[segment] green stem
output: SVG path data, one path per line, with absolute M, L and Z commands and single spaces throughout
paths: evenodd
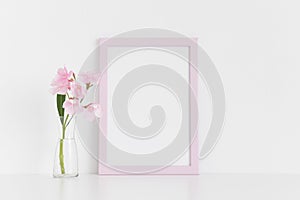
M 62 138 L 60 140 L 59 156 L 59 157 L 61 169 L 61 173 L 64 174 L 65 174 L 64 161 L 63 147 L 63 143 L 65 138 L 66 127 L 66 123 L 69 117 L 69 115 L 67 115 L 65 120 L 62 125 Z
M 62 126 L 62 139 L 65 139 L 65 135 L 67 124 L 66 126 L 67 122 L 67 121 L 69 117 L 69 113 L 66 117 L 66 118 Z
M 60 150 L 59 155 L 60 165 L 61 169 L 61 173 L 64 174 L 65 174 L 64 162 L 63 147 L 63 139 L 60 139 L 60 147 L 59 152 Z
M 72 116 L 69 121 L 70 122 L 66 122 L 66 129 L 72 120 L 74 116 L 73 114 Z

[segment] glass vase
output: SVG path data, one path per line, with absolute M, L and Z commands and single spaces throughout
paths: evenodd
M 78 158 L 77 147 L 76 142 L 74 137 L 75 129 L 75 118 L 71 118 L 71 120 L 67 123 L 63 124 L 64 119 L 60 119 L 61 123 L 61 129 L 58 141 L 57 142 L 54 161 L 53 172 L 53 177 L 57 178 L 72 177 L 77 177 L 78 175 Z

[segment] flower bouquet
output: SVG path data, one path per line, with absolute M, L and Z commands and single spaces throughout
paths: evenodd
M 75 119 L 78 114 L 83 114 L 88 120 L 92 121 L 100 117 L 101 113 L 101 109 L 99 104 L 91 102 L 89 103 L 83 104 L 83 101 L 86 96 L 88 91 L 97 83 L 100 74 L 96 73 L 87 72 L 79 73 L 77 77 L 73 71 L 68 71 L 66 67 L 63 68 L 59 68 L 56 75 L 51 84 L 51 88 L 50 92 L 54 95 L 56 95 L 56 102 L 59 119 L 61 126 L 61 132 L 57 146 L 56 151 L 53 172 L 53 177 L 74 177 L 78 176 L 78 169 L 77 152 L 76 145 L 74 137 L 75 123 L 74 124 Z

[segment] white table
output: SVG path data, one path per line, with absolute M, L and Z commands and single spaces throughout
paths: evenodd
M 208 175 L 188 176 L 109 176 L 87 175 L 81 175 L 77 178 L 61 179 L 55 179 L 48 175 L 0 175 L 0 200 L 18 199 L 31 200 L 95 200 L 109 200 L 114 199 L 119 200 L 123 199 L 136 200 L 160 200 L 158 199 L 182 200 L 186 199 L 205 200 L 281 200 L 300 199 L 300 175 L 273 175 L 255 174 L 251 175 L 233 174 L 206 174 Z

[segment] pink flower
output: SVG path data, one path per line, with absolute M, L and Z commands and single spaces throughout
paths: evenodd
M 74 99 L 70 100 L 65 100 L 65 102 L 63 104 L 63 108 L 64 108 L 66 113 L 72 115 L 79 113 L 83 111 L 83 109 L 80 105 L 79 101 L 77 99 Z
M 81 85 L 77 82 L 73 82 L 72 84 L 71 82 L 70 88 L 71 86 L 70 91 L 73 97 L 79 99 L 83 99 L 85 96 L 87 92 L 85 87 L 81 87 L 83 86 Z
M 96 116 L 98 118 L 102 117 L 101 116 L 102 111 L 101 108 L 99 104 L 95 104 L 91 103 L 93 104 L 89 104 L 84 111 L 84 113 L 83 113 L 87 120 L 91 121 L 95 120 Z
M 68 90 L 69 88 L 70 90 L 70 83 L 72 80 L 73 72 L 71 71 L 68 72 L 68 71 L 65 66 L 64 68 L 59 68 L 57 71 L 57 73 L 51 84 L 52 87 L 50 91 L 53 94 L 66 94 Z
M 92 84 L 97 82 L 99 78 L 100 74 L 99 73 L 89 72 L 83 72 L 78 75 L 78 79 L 82 82 L 86 84 Z

